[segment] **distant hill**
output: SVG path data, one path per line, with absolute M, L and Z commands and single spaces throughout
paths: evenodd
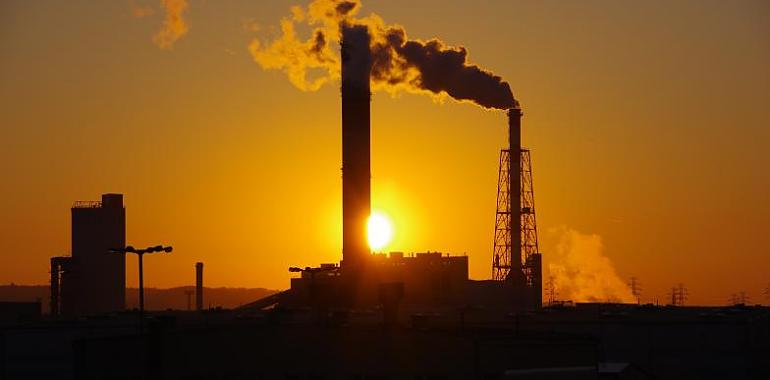
M 256 300 L 278 292 L 279 291 L 260 288 L 204 288 L 204 308 L 214 307 L 233 308 Z M 168 309 L 187 310 L 187 296 L 184 291 L 192 291 L 191 302 L 192 308 L 195 308 L 195 303 L 194 286 L 179 287 L 166 289 L 145 288 L 145 307 L 149 310 L 163 310 Z M 126 290 L 126 307 L 130 309 L 133 308 L 138 308 L 138 289 L 134 288 L 130 288 Z
M 48 302 L 50 293 L 49 286 L 45 285 L 16 285 L 12 284 L 10 285 L 0 285 L 0 301 L 25 302 L 33 302 L 39 300 L 43 303 L 42 309 L 44 313 L 48 311 Z
M 214 307 L 233 308 L 278 292 L 274 290 L 259 288 L 204 288 L 204 308 Z M 145 306 L 147 310 L 163 310 L 170 309 L 187 310 L 187 296 L 184 291 L 194 291 L 194 286 L 185 286 L 166 289 L 145 288 Z M 48 313 L 50 290 L 48 285 L 12 285 L 0 285 L 0 301 L 34 302 L 39 299 L 42 303 L 43 313 Z M 138 289 L 129 287 L 126 291 L 126 305 L 127 309 L 138 308 Z M 193 293 L 190 305 L 195 308 L 195 297 Z

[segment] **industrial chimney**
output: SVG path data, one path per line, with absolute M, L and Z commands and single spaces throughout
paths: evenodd
M 515 107 L 508 110 L 509 132 L 509 192 L 511 251 L 511 266 L 509 274 L 515 285 L 524 285 L 524 275 L 522 269 L 522 257 L 521 200 L 521 119 L 522 113 L 517 103 Z
M 371 252 L 367 241 L 367 221 L 370 215 L 371 191 L 370 176 L 370 75 L 372 62 L 369 44 L 370 37 L 366 26 L 342 25 L 342 34 L 341 50 L 342 68 L 341 72 L 342 80 L 341 90 L 342 102 L 342 133 L 343 231 L 343 268 L 351 268 L 360 266 Z
M 196 271 L 196 292 L 195 290 L 196 298 L 196 310 L 200 312 L 203 308 L 203 263 L 198 261 L 195 265 Z

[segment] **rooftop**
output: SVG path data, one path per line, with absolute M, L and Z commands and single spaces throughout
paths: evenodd
M 102 201 L 75 201 L 73 204 L 72 208 L 102 208 Z

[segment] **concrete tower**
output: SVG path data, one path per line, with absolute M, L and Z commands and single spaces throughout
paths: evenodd
M 101 202 L 77 202 L 72 208 L 72 226 L 71 237 L 72 260 L 75 264 L 76 278 L 72 294 L 78 296 L 65 298 L 73 304 L 62 308 L 76 315 L 91 314 L 119 311 L 125 309 L 125 257 L 123 253 L 110 253 L 111 249 L 125 248 L 125 211 L 122 194 L 103 194 Z
M 342 104 L 342 183 L 343 199 L 342 203 L 343 215 L 343 268 L 351 268 L 361 266 L 370 254 L 367 238 L 367 221 L 370 214 L 371 203 L 370 138 L 370 85 L 371 55 L 369 46 L 370 38 L 367 27 L 344 25 L 342 29 L 341 55 L 342 61 L 342 84 L 341 88 Z
M 522 113 L 520 107 L 516 107 L 508 110 L 509 132 L 509 202 L 510 212 L 511 266 L 509 274 L 514 283 L 523 285 L 524 277 L 522 269 L 522 255 L 521 202 L 521 121 Z

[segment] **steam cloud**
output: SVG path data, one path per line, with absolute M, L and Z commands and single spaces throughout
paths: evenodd
M 583 234 L 574 230 L 563 227 L 551 232 L 558 237 L 558 243 L 552 255 L 549 269 L 560 299 L 571 300 L 577 302 L 617 302 L 632 303 L 636 301 L 630 289 L 617 274 L 610 260 L 603 253 L 603 248 L 601 236 L 593 234 Z
M 316 91 L 324 85 L 340 79 L 340 54 L 333 44 L 340 40 L 339 29 L 342 24 L 367 26 L 371 35 L 371 48 L 373 60 L 371 79 L 373 88 L 395 94 L 402 91 L 429 95 L 440 98 L 449 96 L 459 101 L 470 101 L 486 108 L 507 109 L 516 105 L 510 86 L 498 76 L 468 62 L 468 51 L 462 47 L 449 47 L 437 39 L 426 41 L 410 40 L 402 26 L 386 25 L 380 17 L 374 14 L 364 17 L 356 17 L 361 7 L 360 0 L 314 0 L 306 7 L 295 6 L 291 8 L 291 16 L 281 19 L 281 35 L 272 41 L 264 42 L 253 40 L 249 47 L 254 60 L 264 69 L 273 69 L 285 72 L 292 84 L 304 91 Z M 309 26 L 312 31 L 311 36 L 303 41 L 297 36 L 296 25 Z
M 162 49 L 170 49 L 176 41 L 185 35 L 189 29 L 182 16 L 188 5 L 186 0 L 161 0 L 161 5 L 165 12 L 165 17 L 162 28 L 154 35 L 153 39 L 154 43 Z
M 154 9 L 147 5 L 142 5 L 136 4 L 133 0 L 129 1 L 129 5 L 131 9 L 132 15 L 137 18 L 141 18 L 150 16 L 154 14 Z

